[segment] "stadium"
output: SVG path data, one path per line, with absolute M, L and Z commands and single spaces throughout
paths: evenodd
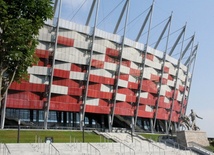
M 156 42 L 154 46 L 149 46 L 149 39 L 152 27 L 152 23 L 153 3 L 149 9 L 144 20 L 141 21 L 139 29 L 135 39 L 129 39 L 126 33 L 128 22 L 129 0 L 124 2 L 113 32 L 109 32 L 96 27 L 99 13 L 99 1 L 93 1 L 85 24 L 81 24 L 60 18 L 61 7 L 55 3 L 55 14 L 58 18 L 47 21 L 43 28 L 41 29 L 38 37 L 39 43 L 35 52 L 39 59 L 39 63 L 28 68 L 29 77 L 29 81 L 24 81 L 20 83 L 15 82 L 11 85 L 5 100 L 1 112 L 1 128 L 9 128 L 14 120 L 21 119 L 28 127 L 49 129 L 53 128 L 74 129 L 94 128 L 104 131 L 106 130 L 111 131 L 118 128 L 129 129 L 136 131 L 156 132 L 167 133 L 172 130 L 174 131 L 179 130 L 180 122 L 180 117 L 186 113 L 196 57 L 198 45 L 194 45 L 194 35 L 186 42 L 185 37 L 186 25 L 182 27 L 172 45 L 169 45 L 171 20 L 172 15 L 167 19 L 163 28 L 156 37 Z M 165 36 L 165 47 L 162 52 L 158 47 Z M 144 43 L 140 42 L 143 31 L 147 31 L 147 36 Z M 178 45 L 182 48 L 179 51 L 179 56 L 173 58 L 173 55 L 176 51 Z M 117 34 L 119 27 L 123 27 L 123 31 L 121 35 Z M 92 22 L 92 27 L 88 24 Z

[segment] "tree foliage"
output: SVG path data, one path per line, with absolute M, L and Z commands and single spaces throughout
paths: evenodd
M 43 26 L 45 21 L 49 18 L 53 18 L 53 14 L 52 1 L 50 0 L 0 0 L 0 89 L 1 87 L 0 96 L 0 101 L 1 101 L 5 93 L 10 85 L 12 81 L 20 81 L 27 77 L 27 67 L 31 66 L 37 62 L 37 58 L 34 53 L 37 45 L 37 37 L 39 33 L 39 29 Z

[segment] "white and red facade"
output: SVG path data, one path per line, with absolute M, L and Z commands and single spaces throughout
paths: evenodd
M 110 115 L 113 101 L 113 96 L 115 92 L 115 81 L 118 80 L 118 86 L 114 111 L 114 116 L 129 117 L 135 117 L 136 108 L 138 107 L 137 120 L 148 119 L 152 120 L 156 119 L 162 121 L 178 123 L 180 114 L 185 112 L 189 90 L 190 83 L 188 82 L 191 77 L 190 73 L 187 73 L 188 69 L 182 63 L 178 66 L 178 60 L 168 55 L 166 57 L 165 64 L 163 59 L 164 53 L 151 47 L 147 47 L 147 53 L 145 61 L 145 66 L 143 73 L 142 89 L 139 95 L 138 92 L 140 81 L 139 81 L 142 70 L 142 63 L 145 55 L 144 53 L 145 45 L 125 38 L 123 51 L 121 51 L 121 36 L 96 29 L 95 34 L 95 38 L 92 42 L 91 36 L 94 28 L 60 19 L 59 24 L 59 30 L 57 36 L 57 49 L 54 49 L 56 32 L 52 31 L 53 27 L 47 23 L 40 31 L 38 47 L 35 52 L 39 59 L 39 63 L 28 69 L 29 77 L 29 81 L 20 83 L 13 83 L 11 86 L 7 96 L 7 109 L 17 109 L 38 110 L 43 111 L 47 110 L 46 103 L 49 104 L 48 110 L 74 113 L 80 113 L 83 102 L 83 98 L 86 93 L 86 87 L 88 87 L 85 109 L 86 114 L 106 115 Z M 136 106 L 137 98 L 140 94 L 139 107 Z M 89 62 L 91 58 L 91 66 L 90 73 L 88 76 Z M 120 72 L 119 78 L 116 73 L 120 64 Z M 92 43 L 93 45 L 93 54 L 90 59 Z M 50 101 L 48 102 L 48 94 L 51 89 Z M 121 64 L 119 61 L 119 56 L 122 56 Z M 52 83 L 49 82 L 52 75 L 53 77 Z M 88 78 L 89 80 L 88 86 L 85 84 Z M 53 56 L 55 60 L 53 64 Z M 162 76 L 162 84 L 160 81 Z

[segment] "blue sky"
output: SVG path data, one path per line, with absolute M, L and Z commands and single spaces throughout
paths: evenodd
M 171 29 L 171 33 L 175 32 L 172 36 L 170 36 L 171 43 L 174 43 L 175 38 L 180 33 L 175 31 L 177 31 L 187 23 L 187 29 L 185 34 L 186 44 L 189 37 L 196 33 L 195 44 L 199 43 L 199 47 L 197 57 L 191 89 L 187 113 L 188 114 L 190 113 L 190 109 L 193 109 L 199 116 L 203 117 L 203 120 L 198 119 L 197 123 L 201 130 L 207 132 L 208 137 L 214 137 L 214 103 L 212 99 L 212 94 L 214 97 L 214 78 L 213 80 L 214 72 L 213 70 L 214 66 L 214 17 L 214 0 L 208 0 L 157 0 L 155 1 L 152 25 L 153 29 L 152 29 L 149 41 L 149 44 L 152 44 L 160 33 L 164 25 L 164 21 L 170 16 L 173 10 L 173 16 Z M 123 0 L 100 0 L 98 23 L 98 28 L 102 29 L 106 31 L 112 32 L 118 18 L 122 5 L 119 5 L 116 10 L 112 10 Z M 130 0 L 129 22 L 133 21 L 127 28 L 127 38 L 134 39 L 137 35 L 140 24 L 136 24 L 144 21 L 148 9 L 152 3 L 152 0 Z M 65 19 L 74 21 L 83 24 L 85 23 L 89 8 L 92 0 L 63 0 L 63 7 L 61 17 Z M 141 42 L 145 43 L 146 37 L 146 32 L 140 39 Z M 181 47 L 178 47 L 175 51 L 175 57 L 179 52 Z M 164 50 L 164 41 L 160 46 L 160 50 Z M 143 14 L 137 19 L 134 18 L 141 13 Z M 80 11 L 77 10 L 83 3 L 83 5 Z M 122 33 L 124 31 L 119 31 L 118 34 Z M 123 29 L 119 26 L 119 30 Z M 89 24 L 92 25 L 93 21 Z

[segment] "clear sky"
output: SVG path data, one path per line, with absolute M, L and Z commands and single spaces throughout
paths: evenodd
M 197 57 L 191 88 L 187 114 L 189 114 L 192 108 L 199 116 L 203 117 L 203 120 L 197 119 L 197 125 L 202 129 L 200 130 L 207 132 L 208 137 L 214 137 L 214 103 L 212 98 L 214 95 L 214 60 L 214 8 L 214 0 L 155 0 L 152 24 L 153 28 L 150 35 L 149 44 L 152 44 L 163 28 L 165 20 L 170 16 L 173 10 L 173 16 L 171 30 L 172 35 L 170 40 L 173 44 L 175 39 L 179 32 L 175 32 L 187 23 L 187 29 L 185 35 L 186 43 L 188 42 L 188 38 L 192 36 L 195 32 L 196 35 L 195 44 L 199 43 L 199 47 Z M 112 33 L 122 7 L 119 3 L 124 4 L 124 1 L 120 0 L 100 0 L 99 14 L 98 19 L 98 28 Z M 140 27 L 146 15 L 148 9 L 152 3 L 152 0 L 130 0 L 129 23 L 130 23 L 127 28 L 127 38 L 133 39 L 136 37 Z M 84 24 L 91 4 L 92 0 L 62 0 L 63 4 L 61 17 L 65 19 Z M 141 40 L 145 44 L 146 33 L 143 33 Z M 119 31 L 118 34 L 122 33 L 122 27 L 119 27 Z M 164 44 L 160 45 L 160 50 L 163 50 Z M 138 19 L 134 18 L 143 13 Z M 90 25 L 93 26 L 93 19 Z M 81 10 L 77 10 L 82 5 Z M 180 47 L 178 47 L 177 51 L 178 53 Z M 118 8 L 114 9 L 118 4 Z

